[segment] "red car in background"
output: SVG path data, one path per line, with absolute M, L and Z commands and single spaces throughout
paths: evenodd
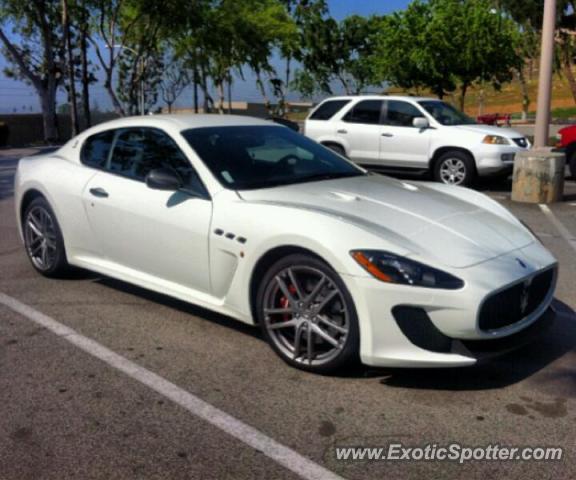
M 570 125 L 559 130 L 557 136 L 558 140 L 557 147 L 566 153 L 566 163 L 569 165 L 571 174 L 573 178 L 576 178 L 576 125 Z

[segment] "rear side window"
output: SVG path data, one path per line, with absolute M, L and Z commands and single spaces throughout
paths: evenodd
M 390 126 L 413 127 L 413 119 L 419 117 L 423 117 L 424 115 L 418 108 L 408 102 L 391 100 L 387 102 L 387 113 L 385 117 L 385 124 Z
M 346 105 L 351 101 L 349 100 L 331 100 L 323 103 L 316 109 L 309 119 L 312 120 L 328 120 L 334 116 L 338 112 Z
M 343 120 L 350 123 L 373 124 L 380 124 L 383 101 L 379 100 L 365 100 L 358 103 L 344 116 Z
M 85 141 L 81 151 L 81 162 L 88 166 L 101 169 L 105 168 L 109 155 L 114 136 L 114 131 L 110 130 L 96 134 L 90 137 Z

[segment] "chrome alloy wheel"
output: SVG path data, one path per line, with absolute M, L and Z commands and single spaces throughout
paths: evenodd
M 35 267 L 42 271 L 51 269 L 57 260 L 57 236 L 55 224 L 51 215 L 46 209 L 41 206 L 36 206 L 27 213 L 24 224 L 24 234 L 27 253 Z
M 328 363 L 340 354 L 346 343 L 350 329 L 350 317 L 343 293 L 327 275 L 315 268 L 307 266 L 291 266 L 280 271 L 269 283 L 266 287 L 263 299 L 265 328 L 269 336 L 280 351 L 295 362 L 312 366 L 320 366 Z
M 448 158 L 443 161 L 440 167 L 440 177 L 443 182 L 447 184 L 456 185 L 462 184 L 466 177 L 466 171 L 467 167 L 463 160 L 456 158 Z

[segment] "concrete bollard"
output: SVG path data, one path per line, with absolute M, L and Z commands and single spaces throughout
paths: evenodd
M 565 171 L 565 154 L 557 152 L 553 152 L 549 149 L 536 149 L 517 153 L 515 157 L 513 176 L 512 197 L 513 201 L 528 203 L 552 203 L 562 200 L 563 194 Z

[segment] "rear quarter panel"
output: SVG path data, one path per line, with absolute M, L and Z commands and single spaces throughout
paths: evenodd
M 33 190 L 42 194 L 48 201 L 55 213 L 64 237 L 67 254 L 70 261 L 81 250 L 92 243 L 81 196 L 83 188 L 96 171 L 85 167 L 56 153 L 49 155 L 23 158 L 18 165 L 15 188 L 15 205 L 19 228 L 22 235 L 21 215 L 22 211 L 22 201 L 27 193 Z

